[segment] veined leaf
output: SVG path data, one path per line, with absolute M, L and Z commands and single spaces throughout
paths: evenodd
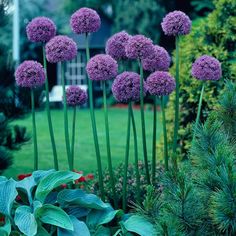
M 5 215 L 10 216 L 10 212 L 12 207 L 12 205 L 17 195 L 16 186 L 16 182 L 12 179 L 5 181 L 1 181 L 0 184 L 0 213 L 1 213 Z
M 147 220 L 143 217 L 138 215 L 132 215 L 129 219 L 122 223 L 126 230 L 132 232 L 133 232 L 141 236 L 156 236 L 157 234 L 157 233 L 153 225 Z
M 36 183 L 38 184 L 41 179 L 54 172 L 56 172 L 56 171 L 55 169 L 52 169 L 48 170 L 38 170 L 33 172 L 32 175 L 34 178 Z
M 32 236 L 36 235 L 37 231 L 37 223 L 33 213 L 30 207 L 28 206 L 21 206 L 16 209 L 15 216 L 14 220 L 16 225 L 18 226 L 19 230 L 27 236 Z
M 64 211 L 60 208 L 49 204 L 45 204 L 40 208 L 36 210 L 35 214 L 37 219 L 38 219 L 42 222 L 48 224 L 58 226 L 58 227 L 70 230 L 73 230 L 73 225 L 69 217 L 66 213 L 65 211 Z
M 104 209 L 109 207 L 109 204 L 104 203 L 100 198 L 93 194 L 88 194 L 83 191 L 84 190 L 78 189 L 75 190 L 65 189 L 58 194 L 58 202 L 63 206 L 73 205 L 77 205 L 78 207 L 82 207 L 94 209 Z
M 5 221 L 5 225 L 0 227 L 0 235 L 3 236 L 9 236 L 11 232 L 11 224 L 9 218 L 6 218 Z
M 58 236 L 90 236 L 90 234 L 89 230 L 86 225 L 83 221 L 79 221 L 76 217 L 72 216 L 70 216 L 70 218 L 73 224 L 74 228 L 74 230 L 72 231 L 64 229 L 58 228 Z
M 70 182 L 80 178 L 81 176 L 81 174 L 76 173 L 69 171 L 58 171 L 56 172 L 50 173 L 50 174 L 46 176 L 40 181 L 35 194 L 36 199 L 42 202 L 44 202 L 44 201 L 48 194 L 50 192 L 55 188 L 61 185 L 62 184 Z

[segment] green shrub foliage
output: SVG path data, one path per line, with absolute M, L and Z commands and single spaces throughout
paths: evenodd
M 223 84 L 225 79 L 235 81 L 236 77 L 236 43 L 235 45 L 236 37 L 235 31 L 236 17 L 236 1 L 232 0 L 218 0 L 214 2 L 215 10 L 205 18 L 199 19 L 193 22 L 192 30 L 190 34 L 181 38 L 180 43 L 180 115 L 180 127 L 178 144 L 179 142 L 179 152 L 182 157 L 186 157 L 190 147 L 190 141 L 192 137 L 191 131 L 193 122 L 195 121 L 197 112 L 197 106 L 200 94 L 202 83 L 191 76 L 191 66 L 195 59 L 204 54 L 211 55 L 217 58 L 222 64 L 223 77 L 220 81 L 212 82 L 207 82 L 203 98 L 202 114 L 200 118 L 202 122 L 205 120 L 210 110 L 215 107 L 217 95 L 222 93 Z M 168 133 L 169 142 L 172 143 L 174 118 L 174 106 L 175 94 L 171 94 L 167 111 Z M 175 75 L 175 63 L 171 69 L 171 73 Z
M 204 125 L 198 125 L 194 131 L 196 135 L 192 143 L 190 151 L 190 159 L 181 163 L 177 172 L 171 170 L 165 173 L 161 181 L 163 190 L 159 198 L 152 197 L 148 193 L 143 205 L 137 208 L 139 213 L 153 220 L 153 217 L 158 231 L 158 235 L 223 235 L 232 236 L 236 234 L 236 168 L 235 133 L 231 130 L 235 130 L 236 110 L 236 85 L 229 81 L 227 81 L 219 102 L 214 111 L 210 112 L 210 114 Z M 150 214 L 149 207 L 151 203 L 155 212 Z

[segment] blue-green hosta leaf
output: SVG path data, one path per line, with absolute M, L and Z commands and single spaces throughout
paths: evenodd
M 52 169 L 48 170 L 38 170 L 33 172 L 32 175 L 34 178 L 36 183 L 38 184 L 41 179 L 54 172 L 56 172 L 56 170 Z
M 123 212 L 120 210 L 115 210 L 111 207 L 109 207 L 103 210 L 97 210 L 93 209 L 88 215 L 86 221 L 86 222 L 90 229 L 91 228 L 95 228 L 100 225 L 102 225 L 108 223 L 114 219 L 117 214 Z
M 123 221 L 123 225 L 127 231 L 133 232 L 141 236 L 156 236 L 157 234 L 157 233 L 153 225 L 148 220 L 141 216 L 137 215 L 132 215 L 131 217 L 124 222 Z
M 72 216 L 70 216 L 70 218 L 73 224 L 74 228 L 74 230 L 72 231 L 60 228 L 58 228 L 58 236 L 90 236 L 90 233 L 88 228 L 84 222 L 83 221 L 79 221 L 76 217 Z
M 12 205 L 17 195 L 16 186 L 16 182 L 12 179 L 9 180 L 0 182 L 0 213 L 4 214 L 5 215 L 10 216 L 10 212 L 12 207 Z
M 3 227 L 2 225 L 0 228 L 0 235 L 3 236 L 9 236 L 11 232 L 11 224 L 9 218 L 6 217 L 5 219 L 5 223 Z
M 91 209 L 86 208 L 82 207 L 72 206 L 73 207 L 69 207 L 64 209 L 67 213 L 68 215 L 72 215 L 76 217 L 77 218 L 81 218 L 87 216 L 88 214 L 91 210 Z
M 36 218 L 40 220 L 41 222 L 52 225 L 57 226 L 64 229 L 73 230 L 73 225 L 69 217 L 66 213 L 65 211 L 64 211 L 60 208 L 49 204 L 45 204 L 40 208 L 35 211 Z
M 31 177 L 28 177 L 16 183 L 16 188 L 19 189 L 20 189 L 26 193 L 30 202 L 32 199 L 32 190 L 36 185 L 36 184 L 35 180 L 33 176 L 29 176 Z
M 100 226 L 93 235 L 96 236 L 111 236 L 111 232 L 110 229 L 102 226 Z
M 63 206 L 75 205 L 79 207 L 82 207 L 94 209 L 104 209 L 109 207 L 109 205 L 103 202 L 100 198 L 93 194 L 88 194 L 83 191 L 84 190 L 78 189 L 75 190 L 65 189 L 58 194 L 58 202 Z
M 41 226 L 39 226 L 37 232 L 36 236 L 50 236 L 50 235 L 47 231 L 46 229 Z
M 59 171 L 51 173 L 50 174 L 41 179 L 36 190 L 35 196 L 38 201 L 44 202 L 45 199 L 50 192 L 55 188 L 63 184 L 73 181 L 80 178 L 81 176 L 81 174 L 76 173 L 69 171 Z
M 6 181 L 8 179 L 4 176 L 0 176 L 0 183 L 2 181 Z
M 33 213 L 31 207 L 27 206 L 21 206 L 16 209 L 15 216 L 14 220 L 19 229 L 24 235 L 28 236 L 32 236 L 36 235 L 37 231 L 37 223 Z

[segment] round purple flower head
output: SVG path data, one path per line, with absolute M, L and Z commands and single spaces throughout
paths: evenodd
M 163 30 L 165 34 L 170 36 L 185 35 L 190 33 L 191 27 L 191 21 L 190 19 L 184 12 L 180 11 L 175 11 L 168 13 L 163 19 L 163 20 L 161 24 Z
M 191 73 L 194 78 L 201 80 L 218 80 L 221 78 L 222 74 L 221 65 L 219 61 L 215 58 L 207 55 L 203 55 L 197 59 L 196 60 L 193 64 Z
M 97 12 L 89 8 L 84 8 L 81 8 L 78 10 L 71 16 L 70 23 L 73 32 L 74 32 L 78 34 L 87 33 L 92 33 L 98 31 L 101 25 L 101 20 Z
M 26 28 L 26 31 L 28 39 L 33 42 L 46 42 L 48 41 L 56 35 L 56 27 L 53 21 L 50 19 L 46 17 L 36 17 L 30 22 L 29 23 Z
M 116 61 L 110 56 L 105 54 L 99 54 L 93 57 L 88 61 L 86 69 L 89 77 L 92 80 L 98 80 L 96 81 L 108 80 L 112 79 L 117 75 L 118 71 L 118 65 Z
M 43 66 L 39 63 L 35 61 L 31 60 L 27 60 L 20 64 L 16 70 L 15 75 L 17 85 L 21 87 L 32 88 L 34 88 L 42 85 L 45 81 L 45 72 Z
M 125 102 L 135 101 L 139 101 L 140 99 L 140 75 L 134 72 L 127 72 L 127 71 L 118 75 L 114 81 L 112 87 L 112 91 L 115 98 L 118 102 L 127 103 Z M 146 87 L 146 83 L 144 81 L 144 96 L 146 95 L 146 91 L 147 91 Z
M 61 36 L 56 36 L 49 41 L 46 45 L 46 57 L 49 62 L 54 63 L 58 63 L 56 62 L 71 60 L 76 57 L 77 53 L 77 46 L 75 42 L 70 38 L 69 37 L 60 35 Z
M 131 37 L 130 38 L 127 43 L 125 48 L 126 54 L 126 56 L 131 59 L 143 59 L 153 54 L 153 45 L 152 40 L 142 35 L 136 35 Z
M 106 53 L 111 56 L 116 60 L 126 59 L 127 58 L 125 50 L 125 47 L 130 37 L 130 35 L 124 31 L 122 31 L 120 32 L 115 34 L 111 37 L 108 40 L 106 44 Z
M 87 101 L 87 94 L 84 90 L 77 86 L 70 86 L 70 87 L 66 89 L 66 100 L 68 105 L 71 106 L 82 105 L 86 103 Z
M 154 52 L 151 56 L 146 58 L 142 60 L 142 64 L 145 71 L 146 70 L 152 72 L 157 70 L 160 71 L 166 71 L 168 70 L 170 65 L 171 59 L 168 53 L 164 48 L 157 45 L 155 45 L 154 48 Z
M 153 73 L 148 77 L 146 82 L 148 91 L 152 95 L 159 96 L 163 96 L 168 95 L 175 89 L 176 85 L 174 78 L 170 75 L 170 73 L 162 71 L 157 71 Z

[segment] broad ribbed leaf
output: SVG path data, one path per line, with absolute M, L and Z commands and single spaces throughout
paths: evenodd
M 79 221 L 76 217 L 72 216 L 70 216 L 70 218 L 73 224 L 74 228 L 74 230 L 72 231 L 64 229 L 58 228 L 58 236 L 90 236 L 90 233 L 88 228 L 84 222 L 83 221 Z
M 31 198 L 32 200 L 31 192 L 34 186 L 36 186 L 36 184 L 35 180 L 33 176 L 29 176 L 31 177 L 28 177 L 16 183 L 16 188 L 20 189 L 25 192 L 28 196 L 29 201 Z
M 56 172 L 56 170 L 52 169 L 48 170 L 38 170 L 33 172 L 32 175 L 34 178 L 36 183 L 38 184 L 41 179 L 54 172 Z
M 102 226 L 100 226 L 96 231 L 94 234 L 94 236 L 111 236 L 111 234 L 110 229 Z
M 50 235 L 47 231 L 46 229 L 41 226 L 39 226 L 37 232 L 36 236 L 50 236 Z
M 68 171 L 59 171 L 51 173 L 45 177 L 40 181 L 35 194 L 36 199 L 42 202 L 44 202 L 45 199 L 50 192 L 55 188 L 61 185 L 62 184 L 70 182 L 80 178 L 81 176 L 81 174 L 76 173 Z
M 141 236 L 156 236 L 157 234 L 157 233 L 153 225 L 147 220 L 143 217 L 138 215 L 132 215 L 129 219 L 124 222 L 123 221 L 123 225 L 127 231 L 133 232 Z
M 77 218 L 81 218 L 87 216 L 88 214 L 91 210 L 92 209 L 83 208 L 85 207 L 81 207 L 71 206 L 73 207 L 69 207 L 64 209 L 67 213 L 68 215 L 72 215 L 76 217 Z
M 74 190 L 65 189 L 58 194 L 58 202 L 63 206 L 75 205 L 81 207 L 89 208 L 94 209 L 104 209 L 109 207 L 110 206 L 99 199 L 96 195 L 92 194 L 88 194 L 84 192 L 84 191 L 80 189 Z
M 113 210 L 113 208 L 111 207 L 106 208 L 108 209 L 100 210 L 96 210 L 94 209 L 89 213 L 87 217 L 86 222 L 90 229 L 91 228 L 95 228 L 100 225 L 108 223 L 114 219 L 117 213 L 121 213 L 123 211 L 117 210 Z
M 11 232 L 11 224 L 9 219 L 7 218 L 6 217 L 4 226 L 1 226 L 0 229 L 0 235 L 3 236 L 9 236 Z
M 58 227 L 70 230 L 73 230 L 73 225 L 69 217 L 66 213 L 65 211 L 64 211 L 60 208 L 49 204 L 45 204 L 35 212 L 36 217 L 42 222 L 48 224 L 58 226 Z
M 9 180 L 0 182 L 0 213 L 4 214 L 5 215 L 10 216 L 10 212 L 12 207 L 12 205 L 17 195 L 16 186 L 16 182 L 12 179 Z
M 7 181 L 7 178 L 4 176 L 0 176 L 0 182 L 3 181 Z
M 33 213 L 30 207 L 28 206 L 21 206 L 16 209 L 15 216 L 14 220 L 16 225 L 18 226 L 19 230 L 27 236 L 32 236 L 36 235 L 37 231 L 37 223 Z

